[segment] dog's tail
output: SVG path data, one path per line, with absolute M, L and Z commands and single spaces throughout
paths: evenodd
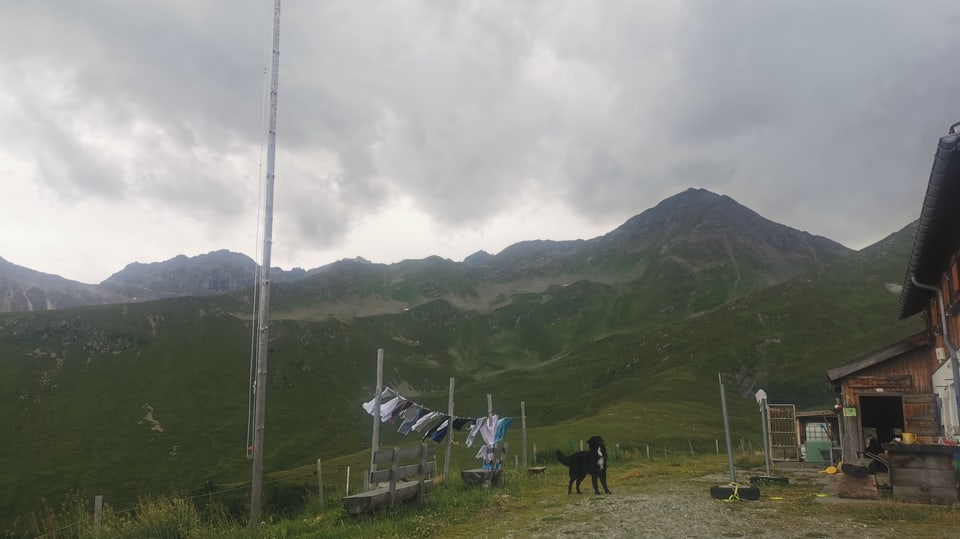
M 568 467 L 572 464 L 571 463 L 570 459 L 559 450 L 556 451 L 558 461 L 564 465 Z

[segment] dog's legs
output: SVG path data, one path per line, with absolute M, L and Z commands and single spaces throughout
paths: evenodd
M 597 475 L 591 475 L 593 490 L 594 490 L 596 495 L 600 495 L 600 492 L 598 488 L 598 479 Z
M 575 477 L 571 476 L 568 485 L 568 495 L 572 493 L 572 487 L 574 483 L 575 479 Z M 579 488 L 579 483 L 578 485 L 578 490 Z
M 585 477 L 586 476 L 581 476 L 577 478 L 576 483 L 576 490 L 577 494 L 582 494 L 580 486 L 581 486 L 581 483 Z
M 606 474 L 604 470 L 600 475 L 600 481 L 606 494 L 612 494 L 608 488 L 606 478 Z M 599 494 L 599 492 L 596 493 Z

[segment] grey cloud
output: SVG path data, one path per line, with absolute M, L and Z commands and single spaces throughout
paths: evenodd
M 316 244 L 338 242 L 364 211 L 375 211 L 394 196 L 408 197 L 443 227 L 474 226 L 517 204 L 519 190 L 538 185 L 536 192 L 561 199 L 585 217 L 634 214 L 687 187 L 705 187 L 730 195 L 770 218 L 848 243 L 894 230 L 915 214 L 934 139 L 949 125 L 960 76 L 951 66 L 959 40 L 960 5 L 947 1 L 901 2 L 557 2 L 286 2 L 282 27 L 278 144 L 293 161 L 278 165 L 277 203 L 295 233 Z M 45 175 L 54 185 L 94 194 L 108 192 L 179 204 L 183 211 L 212 211 L 225 220 L 238 219 L 253 187 L 238 184 L 236 165 L 216 162 L 260 146 L 270 2 L 209 1 L 196 3 L 23 2 L 4 8 L 0 47 L 19 53 L 0 56 L 0 77 L 5 92 L 28 104 L 35 89 L 5 68 L 37 64 L 60 73 L 68 85 L 62 105 L 85 119 L 97 113 L 115 133 L 132 132 L 141 120 L 159 126 L 155 150 L 129 164 L 120 156 L 96 155 L 50 123 L 31 132 L 50 166 Z M 318 154 L 335 155 L 336 167 L 316 166 Z M 855 224 L 828 215 L 846 215 L 855 210 Z

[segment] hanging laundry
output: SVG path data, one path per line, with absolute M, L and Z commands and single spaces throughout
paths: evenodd
M 456 417 L 453 422 L 452 426 L 454 430 L 460 431 L 467 425 L 474 421 L 473 418 Z
M 444 426 L 436 431 L 431 437 L 435 442 L 440 442 L 445 437 L 449 430 L 448 426 Z
M 427 424 L 441 416 L 441 412 L 434 411 L 430 411 L 430 412 L 418 419 L 416 423 L 413 425 L 412 430 L 418 432 L 422 430 Z
M 472 447 L 473 442 L 477 434 L 485 421 L 481 418 L 476 420 L 471 428 L 466 439 L 465 443 L 467 447 Z
M 413 405 L 413 401 L 402 400 L 396 407 L 393 412 L 385 421 L 393 421 L 402 414 L 405 410 L 409 408 Z
M 439 421 L 436 421 L 426 432 L 421 440 L 426 440 L 427 438 L 432 436 L 437 430 L 444 427 L 448 424 L 450 416 L 440 416 L 443 418 Z
M 494 444 L 489 444 L 481 447 L 475 458 L 481 460 L 483 470 L 484 469 L 491 469 L 495 460 L 496 452 Z
M 385 403 L 380 405 L 380 418 L 381 422 L 385 422 L 389 420 L 392 416 L 397 406 L 401 403 L 403 399 L 401 397 L 397 396 Z
M 493 444 L 495 441 L 498 418 L 497 414 L 494 414 L 485 418 L 479 418 L 482 424 L 480 428 L 480 433 L 486 444 Z
M 370 415 L 374 415 L 376 409 L 377 401 L 377 397 L 375 397 L 367 402 L 362 404 L 362 408 Z M 384 387 L 382 391 L 380 396 L 381 402 L 397 395 L 395 391 L 388 387 Z
M 507 430 L 513 422 L 513 417 L 507 417 L 505 418 L 500 418 L 497 424 L 495 437 L 494 442 L 497 443 L 503 441 L 505 434 Z
M 406 435 L 411 431 L 414 425 L 422 416 L 426 415 L 429 411 L 419 406 L 414 406 L 410 408 L 403 414 L 404 420 L 398 429 L 398 433 Z

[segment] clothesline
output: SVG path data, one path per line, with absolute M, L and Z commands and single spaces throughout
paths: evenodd
M 403 419 L 398 429 L 399 433 L 407 435 L 411 432 L 420 432 L 428 426 L 422 440 L 430 438 L 439 443 L 447 434 L 450 428 L 459 431 L 468 425 L 471 427 L 465 443 L 470 448 L 475 437 L 479 432 L 487 445 L 492 445 L 502 441 L 508 428 L 512 423 L 513 417 L 500 418 L 496 415 L 477 417 L 451 416 L 442 412 L 433 410 L 404 397 L 391 387 L 385 387 L 380 395 L 379 414 L 381 423 L 394 422 L 398 417 Z M 378 404 L 377 396 L 362 404 L 362 408 L 372 416 L 376 415 Z

